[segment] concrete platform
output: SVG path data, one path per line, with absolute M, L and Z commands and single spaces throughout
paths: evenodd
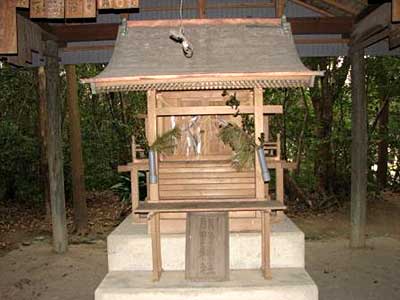
M 151 245 L 151 239 L 147 232 L 147 224 L 133 224 L 131 216 L 128 216 L 108 237 L 107 243 L 108 247 L 108 261 L 109 271 L 147 271 L 152 270 Z M 304 234 L 290 219 L 285 216 L 282 222 L 272 225 L 271 234 L 271 268 L 304 268 Z M 230 238 L 230 269 L 259 269 L 261 262 L 260 246 L 261 240 L 260 233 L 255 232 L 253 233 L 231 233 Z M 184 234 L 163 234 L 161 240 L 163 269 L 169 271 L 184 270 L 185 266 L 185 238 Z
M 152 300 L 156 299 L 169 300 L 244 300 L 273 300 L 277 299 L 282 300 L 318 300 L 318 289 L 313 281 L 304 269 L 288 268 L 290 269 L 274 269 L 272 274 L 273 280 L 265 280 L 262 276 L 260 270 L 241 270 L 231 271 L 229 281 L 221 282 L 212 282 L 208 283 L 202 282 L 189 282 L 184 280 L 184 272 L 175 271 L 167 272 L 163 272 L 160 282 L 152 282 L 152 276 L 151 272 L 145 271 L 120 271 L 110 272 L 105 278 L 96 291 L 95 296 L 95 300 Z

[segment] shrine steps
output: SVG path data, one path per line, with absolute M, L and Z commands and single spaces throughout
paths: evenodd
M 175 271 L 163 272 L 160 282 L 152 282 L 152 273 L 149 271 L 114 271 L 109 273 L 97 289 L 95 295 L 95 300 L 151 300 L 155 299 L 170 300 L 259 300 L 279 299 L 282 300 L 318 300 L 318 289 L 313 281 L 304 269 L 300 268 L 285 268 L 281 269 L 273 269 L 271 281 L 263 278 L 260 270 L 232 270 L 230 273 L 230 280 L 222 282 L 189 282 L 184 280 L 184 271 Z
M 134 224 L 130 215 L 108 236 L 107 244 L 108 250 L 108 263 L 109 271 L 148 271 L 152 270 L 151 243 L 151 239 L 147 232 L 147 224 Z M 271 268 L 304 268 L 304 233 L 288 218 L 284 216 L 281 222 L 272 225 L 271 232 Z M 230 269 L 259 269 L 261 262 L 260 246 L 261 240 L 259 232 L 248 233 L 230 233 Z M 161 234 L 162 260 L 162 264 L 165 271 L 185 270 L 185 234 Z

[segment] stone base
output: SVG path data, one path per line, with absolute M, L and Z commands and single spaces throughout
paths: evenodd
M 152 300 L 156 299 L 169 300 L 258 300 L 276 299 L 283 300 L 318 300 L 318 289 L 313 281 L 304 269 L 289 268 L 287 269 L 272 269 L 272 280 L 265 280 L 262 276 L 260 270 L 238 270 L 230 272 L 230 280 L 222 282 L 189 282 L 184 279 L 184 271 L 167 272 L 163 272 L 159 282 L 152 282 L 152 273 L 147 271 L 117 271 L 109 273 L 97 289 L 95 293 L 95 300 Z
M 125 221 L 118 226 L 108 237 L 108 261 L 109 271 L 141 271 L 152 270 L 151 243 L 151 239 L 147 232 L 147 224 L 133 224 L 131 216 L 128 216 Z M 281 222 L 272 225 L 271 234 L 271 268 L 304 268 L 304 233 L 288 218 L 284 215 Z M 261 240 L 260 233 L 255 232 L 251 233 L 230 233 L 230 269 L 258 269 L 261 264 L 260 244 Z M 162 256 L 163 269 L 167 271 L 180 270 L 185 270 L 185 234 L 163 234 L 161 238 Z

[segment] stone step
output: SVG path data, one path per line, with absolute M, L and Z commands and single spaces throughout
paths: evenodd
M 152 273 L 148 271 L 115 271 L 108 274 L 97 289 L 95 293 L 95 300 L 152 300 L 156 299 L 169 300 L 245 300 L 265 300 L 269 299 L 290 300 L 318 300 L 318 290 L 316 285 L 304 269 L 298 268 L 288 268 L 284 269 L 272 269 L 272 280 L 265 280 L 262 276 L 260 270 L 238 270 L 230 272 L 230 280 L 222 282 L 191 282 L 184 280 L 184 271 L 175 271 L 163 272 L 159 282 L 152 282 Z
M 147 271 L 152 270 L 151 243 L 151 239 L 147 232 L 147 224 L 134 224 L 130 215 L 108 237 L 108 263 L 109 271 Z M 272 225 L 271 234 L 271 268 L 304 268 L 304 234 L 290 219 L 284 216 L 283 221 Z M 261 263 L 260 244 L 261 242 L 260 233 L 230 233 L 230 269 L 258 269 Z M 184 234 L 163 234 L 161 238 L 162 256 L 163 269 L 169 271 L 184 270 L 185 266 L 185 238 Z

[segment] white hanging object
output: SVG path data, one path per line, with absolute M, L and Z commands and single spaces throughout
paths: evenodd
M 182 11 L 183 13 L 183 0 L 181 0 L 180 3 L 180 27 L 178 32 L 173 30 L 170 31 L 170 39 L 182 45 L 182 49 L 185 56 L 185 57 L 189 58 L 193 57 L 194 49 L 192 45 L 189 41 L 187 37 L 185 36 L 182 22 L 183 18 Z

